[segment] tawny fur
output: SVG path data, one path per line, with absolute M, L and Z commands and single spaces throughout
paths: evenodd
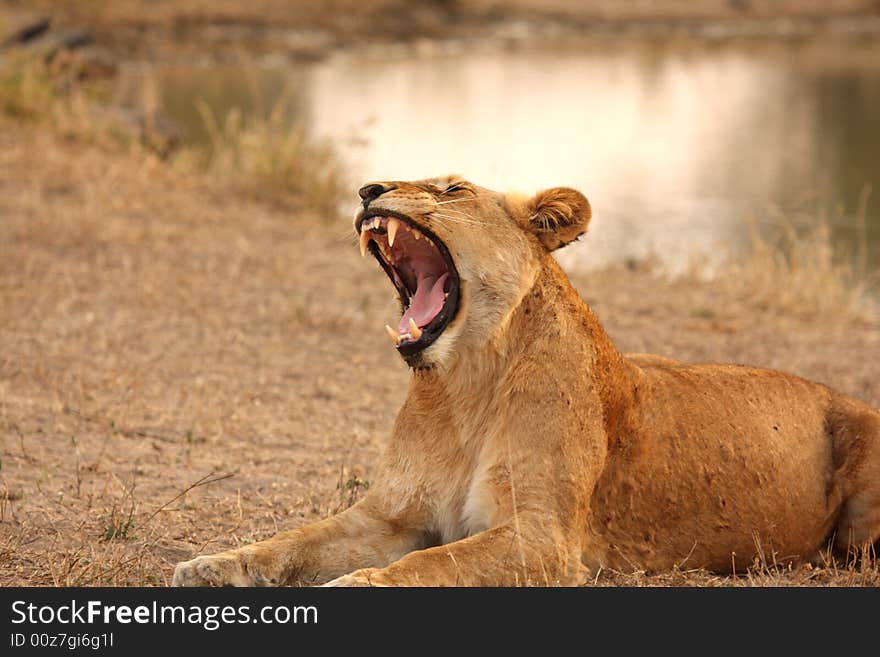
M 373 485 L 363 500 L 341 514 L 249 546 L 179 564 L 173 577 L 176 585 L 265 585 L 325 583 L 342 586 L 389 585 L 570 585 L 584 582 L 587 572 L 603 566 L 626 571 L 702 567 L 725 572 L 749 565 L 759 549 L 780 559 L 810 559 L 832 539 L 840 550 L 876 541 L 880 535 L 880 413 L 827 387 L 779 372 L 729 365 L 686 365 L 661 356 L 620 354 L 549 252 L 577 238 L 590 220 L 589 202 L 577 191 L 559 188 L 528 199 L 501 195 L 452 178 L 382 184 L 386 191 L 368 205 L 371 211 L 403 213 L 438 236 L 451 252 L 462 280 L 460 312 L 436 342 L 409 361 L 413 367 L 408 397 L 397 418 Z

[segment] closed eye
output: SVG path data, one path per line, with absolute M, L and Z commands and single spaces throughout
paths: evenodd
M 463 183 L 453 183 L 445 189 L 442 193 L 443 195 L 457 192 L 462 191 L 472 191 Z

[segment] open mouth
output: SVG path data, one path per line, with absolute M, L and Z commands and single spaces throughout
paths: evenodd
M 396 329 L 386 325 L 386 329 L 402 355 L 410 356 L 426 348 L 437 339 L 456 314 L 459 303 L 460 280 L 451 257 L 445 245 L 433 234 L 402 214 L 364 214 L 358 220 L 356 226 L 360 234 L 360 248 L 363 256 L 368 250 L 374 255 L 398 291 L 404 311 Z

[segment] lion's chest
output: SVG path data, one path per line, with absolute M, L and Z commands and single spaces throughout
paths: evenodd
M 410 440 L 407 445 L 415 451 L 408 462 L 411 466 L 419 461 L 419 466 L 409 469 L 409 478 L 417 480 L 421 506 L 430 510 L 429 528 L 443 544 L 463 539 L 491 528 L 497 519 L 498 501 L 494 498 L 498 488 L 491 477 L 500 459 L 497 446 L 502 425 L 498 420 L 501 414 L 495 403 L 478 403 L 468 397 L 451 400 L 449 404 L 419 415 L 419 429 L 422 439 L 417 444 Z
M 453 482 L 447 481 L 445 488 L 438 492 L 435 521 L 436 529 L 442 543 L 448 543 L 468 537 L 489 529 L 492 524 L 492 516 L 497 505 L 487 480 L 487 467 L 481 464 L 467 472 Z

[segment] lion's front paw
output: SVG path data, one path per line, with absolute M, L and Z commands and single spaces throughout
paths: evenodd
M 377 569 L 373 568 L 366 568 L 344 575 L 324 584 L 323 587 L 365 587 L 384 586 L 384 584 L 379 583 L 378 579 L 375 575 Z
M 271 583 L 261 576 L 250 572 L 241 558 L 234 555 L 223 555 L 201 556 L 189 561 L 176 564 L 171 586 L 180 587 L 231 586 L 243 587 L 258 586 L 265 586 Z

